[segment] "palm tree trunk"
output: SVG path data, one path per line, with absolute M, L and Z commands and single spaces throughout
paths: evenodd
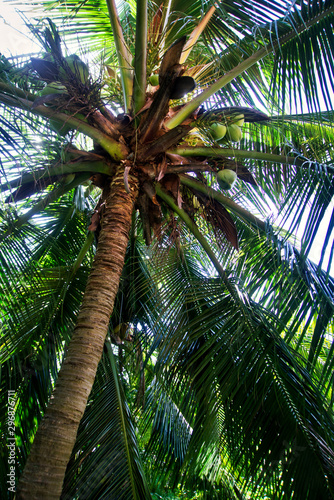
M 78 318 L 65 360 L 62 366 L 49 404 L 39 428 L 23 473 L 20 479 L 16 499 L 52 500 L 60 497 L 66 468 L 76 439 L 77 430 L 90 394 L 103 348 L 124 262 L 135 201 L 138 193 L 138 183 L 134 177 L 129 176 L 130 195 L 125 190 L 123 177 L 124 169 L 120 167 L 116 173 L 107 196 L 95 260 L 89 277 Z

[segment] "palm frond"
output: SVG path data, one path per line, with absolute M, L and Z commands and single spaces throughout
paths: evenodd
M 88 494 L 93 497 L 106 498 L 122 498 L 145 499 L 151 498 L 147 484 L 144 478 L 139 451 L 137 446 L 134 426 L 126 402 L 120 381 L 114 356 L 111 346 L 108 346 L 108 355 L 104 355 L 100 368 L 104 375 L 98 373 L 96 382 L 78 431 L 78 438 L 66 474 L 62 497 L 63 499 L 76 498 Z M 83 475 L 85 479 L 78 486 L 77 475 Z
M 297 468 L 303 469 L 308 461 L 319 464 L 318 473 L 313 473 L 314 482 L 307 482 L 307 492 L 304 479 L 294 487 L 299 495 L 313 496 L 318 488 L 331 489 L 331 464 L 334 454 L 323 443 L 330 443 L 331 428 L 332 424 L 329 416 L 314 417 L 318 411 L 322 412 L 321 396 L 312 385 L 309 376 L 292 355 L 290 350 L 278 336 L 274 337 L 272 326 L 268 326 L 263 318 L 246 317 L 230 299 L 222 296 L 201 313 L 183 329 L 184 334 L 176 346 L 176 337 L 172 334 L 166 341 L 161 353 L 164 360 L 160 367 L 165 367 L 168 359 L 170 383 L 176 388 L 184 377 L 185 386 L 191 380 L 191 386 L 196 387 L 199 395 L 207 401 L 207 415 L 225 415 L 220 423 L 225 429 L 222 445 L 227 446 L 234 466 L 246 480 L 247 487 L 252 487 L 250 477 L 264 494 L 270 474 L 277 474 L 282 464 L 280 475 L 285 490 L 291 488 L 291 479 Z M 274 404 L 270 397 L 279 399 L 281 416 L 270 414 Z M 298 398 L 306 396 L 303 413 L 298 413 Z M 257 346 L 250 347 L 248 335 L 258 338 Z M 273 444 L 267 458 L 264 450 L 268 448 L 266 434 Z M 292 469 L 284 466 L 284 460 L 291 462 L 295 463 Z M 296 446 L 303 451 L 298 458 L 294 455 Z M 239 426 L 240 433 L 236 439 L 234 425 Z M 259 369 L 261 363 L 268 364 L 268 370 Z M 183 369 L 176 374 L 174 367 L 182 365 Z M 318 419 L 326 418 L 320 426 L 316 423 Z M 268 468 L 265 475 L 261 472 L 266 463 Z M 222 413 L 216 411 L 221 400 Z M 317 459 L 311 459 L 308 453 L 317 455 Z M 243 379 L 241 386 L 237 381 L 240 375 Z M 327 486 L 323 482 L 327 476 L 329 481 Z M 211 366 L 209 379 L 207 365 Z M 274 428 L 276 439 L 272 438 Z M 214 331 L 220 332 L 216 338 Z M 231 369 L 235 363 L 237 369 Z M 234 439 L 230 443 L 229 436 Z M 319 473 L 318 480 L 314 477 Z

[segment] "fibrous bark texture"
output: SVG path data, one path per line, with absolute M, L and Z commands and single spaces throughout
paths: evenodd
M 39 428 L 23 473 L 20 479 L 16 499 L 23 500 L 51 500 L 60 498 L 65 471 L 74 445 L 79 424 L 84 412 L 102 353 L 105 339 L 123 267 L 134 205 L 138 192 L 138 185 L 135 177 L 129 176 L 130 193 L 126 192 L 123 178 L 124 168 L 120 166 L 115 175 L 106 198 L 95 260 L 88 280 L 81 308 L 70 344 L 49 404 Z

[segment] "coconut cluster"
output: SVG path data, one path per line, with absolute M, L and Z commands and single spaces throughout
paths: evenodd
M 60 97 L 68 93 L 66 86 L 62 83 L 69 79 L 70 72 L 85 86 L 89 80 L 89 70 L 87 65 L 75 54 L 73 54 L 64 58 L 64 66 L 59 69 L 58 75 L 59 81 L 52 81 L 45 86 L 40 92 L 40 96 L 45 98 L 44 105 L 52 105 L 57 97 Z M 50 123 L 51 127 L 58 133 L 64 136 L 73 128 L 68 124 L 61 122 L 51 118 Z M 84 116 L 77 114 L 76 117 L 80 118 Z
M 244 114 L 240 114 L 234 117 L 233 123 L 225 124 L 217 122 L 213 123 L 210 127 L 210 134 L 214 141 L 218 142 L 227 139 L 232 142 L 240 142 L 242 135 L 242 127 L 244 123 Z M 237 175 L 235 171 L 230 169 L 224 169 L 217 172 L 217 181 L 221 189 L 228 190 L 232 188 L 237 178 Z
M 214 140 L 218 142 L 226 138 L 232 142 L 240 142 L 242 136 L 242 132 L 241 128 L 244 123 L 244 114 L 240 114 L 234 117 L 233 123 L 228 124 L 228 123 L 222 124 L 224 123 L 217 122 L 213 123 L 210 127 L 209 131 L 211 136 Z

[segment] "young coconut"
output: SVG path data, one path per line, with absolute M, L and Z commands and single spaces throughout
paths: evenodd
M 65 60 L 73 74 L 77 76 L 83 84 L 86 84 L 89 78 L 89 70 L 87 65 L 75 54 L 65 57 Z M 61 78 L 65 81 L 67 78 L 67 74 L 65 69 L 61 68 L 59 73 Z
M 57 80 L 46 85 L 40 92 L 40 97 L 36 99 L 35 104 L 43 104 L 47 106 L 54 105 L 57 101 L 61 94 L 66 95 L 67 91 L 66 87 L 59 82 Z
M 244 121 L 244 114 L 238 114 L 240 115 L 236 115 L 235 118 L 234 124 L 240 127 L 242 127 L 244 123 L 245 119 Z
M 198 133 L 198 129 L 194 128 L 184 139 L 186 143 L 190 146 L 196 147 L 201 146 L 205 146 L 205 142 L 203 140 L 202 136 Z
M 149 77 L 148 82 L 149 80 L 150 85 L 154 86 L 158 86 L 159 84 L 159 75 L 157 74 L 153 74 Z
M 221 189 L 226 190 L 228 190 L 232 188 L 237 178 L 237 175 L 235 171 L 228 169 L 224 169 L 217 172 L 217 181 Z
M 64 94 L 67 92 L 66 88 L 61 82 L 55 81 L 48 84 L 40 91 L 40 96 L 44 96 L 52 94 Z
M 227 130 L 227 128 L 224 124 L 218 123 L 213 123 L 210 127 L 210 129 L 209 130 L 212 137 L 215 141 L 219 141 L 219 140 L 223 139 L 226 134 Z
M 75 178 L 75 174 L 74 173 L 70 173 L 66 175 L 61 179 L 61 183 L 65 185 L 67 185 L 71 183 Z
M 242 137 L 242 133 L 241 129 L 238 125 L 234 124 L 232 124 L 227 127 L 227 135 L 229 139 L 233 142 L 240 142 L 240 141 Z

